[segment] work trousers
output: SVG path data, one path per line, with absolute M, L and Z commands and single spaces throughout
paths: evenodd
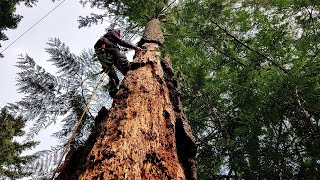
M 110 86 L 110 91 L 117 89 L 118 83 L 119 85 L 119 79 L 117 75 L 116 71 L 113 66 L 113 65 L 125 76 L 129 69 L 129 62 L 126 57 L 126 56 L 121 53 L 119 48 L 115 48 L 111 47 L 110 48 L 106 48 L 104 52 L 97 52 L 99 62 L 101 63 L 103 70 L 105 70 L 107 69 L 110 80 L 109 84 Z

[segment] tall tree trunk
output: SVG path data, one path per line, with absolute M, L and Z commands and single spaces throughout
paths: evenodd
M 107 110 L 103 110 L 105 113 L 100 112 L 97 118 L 96 126 L 85 147 L 70 152 L 66 159 L 64 168 L 61 169 L 58 179 L 72 178 L 85 179 L 186 179 L 196 179 L 196 163 L 195 158 L 196 152 L 196 148 L 190 127 L 183 112 L 177 89 L 177 82 L 174 80 L 172 68 L 168 57 L 161 54 L 159 48 L 164 42 L 163 34 L 160 27 L 160 23 L 157 19 L 153 19 L 147 25 L 142 39 L 140 45 L 146 48 L 146 51 L 140 52 L 135 56 L 134 61 L 146 62 L 146 65 L 137 69 L 128 72 L 114 100 L 113 105 L 107 115 Z

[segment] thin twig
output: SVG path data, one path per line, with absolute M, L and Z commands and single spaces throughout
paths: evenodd
M 81 93 L 82 97 L 81 95 L 84 104 L 88 104 L 87 103 L 85 99 L 84 90 L 83 85 L 85 81 L 86 80 L 88 79 L 86 79 L 82 80 L 82 78 L 80 75 L 79 76 L 77 72 L 76 74 L 76 76 L 77 74 L 81 80 L 81 86 L 80 84 L 81 88 Z M 94 117 L 91 113 L 89 108 L 88 107 L 88 112 L 92 119 L 94 119 Z
M 149 20 L 151 20 L 151 16 L 150 18 L 149 16 L 145 14 L 144 16 Z
M 225 56 L 226 56 L 230 59 L 231 59 L 240 64 L 244 66 L 248 66 L 242 62 L 234 57 L 230 55 L 229 55 L 216 46 L 211 43 L 211 42 L 207 40 L 206 42 L 213 47 L 219 52 Z
M 172 2 L 166 7 L 161 10 L 158 15 L 159 15 L 166 11 L 171 5 L 175 3 L 176 0 L 175 0 Z
M 306 118 L 310 119 L 310 115 L 308 111 L 304 108 L 301 102 L 300 98 L 298 94 L 297 85 L 295 88 L 295 93 L 299 107 L 300 107 L 300 111 L 306 116 Z
M 289 72 L 284 68 L 279 65 L 276 61 L 270 58 L 256 50 L 252 48 L 246 44 L 244 43 L 236 37 L 230 33 L 229 32 L 226 28 L 222 27 L 223 26 L 218 23 L 218 22 L 211 18 L 210 21 L 215 24 L 218 28 L 225 32 L 226 34 L 232 38 L 237 42 L 248 49 L 255 53 L 264 58 L 270 62 L 274 65 L 276 66 L 285 73 Z

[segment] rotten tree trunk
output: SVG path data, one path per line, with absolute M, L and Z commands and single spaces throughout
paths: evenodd
M 133 61 L 139 61 L 146 62 L 146 65 L 135 70 L 129 71 L 124 79 L 119 91 L 115 97 L 113 105 L 107 115 L 100 115 L 98 122 L 85 147 L 74 155 L 80 162 L 74 169 L 66 167 L 61 171 L 57 179 L 71 178 L 86 179 L 155 179 L 163 180 L 168 179 L 196 179 L 196 163 L 195 158 L 196 152 L 196 148 L 190 127 L 184 114 L 181 105 L 178 91 L 176 90 L 177 84 L 173 77 L 173 72 L 168 57 L 162 56 L 159 50 L 159 45 L 163 44 L 163 36 L 157 19 L 153 19 L 147 24 L 141 44 L 147 50 L 137 54 Z M 101 116 L 105 118 L 101 122 Z M 70 155 L 68 161 L 72 161 Z M 69 166 L 76 163 L 70 163 Z

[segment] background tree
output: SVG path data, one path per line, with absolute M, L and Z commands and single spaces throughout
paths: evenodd
M 21 117 L 14 117 L 8 112 L 6 108 L 2 108 L 0 114 L 0 126 L 1 130 L 0 135 L 0 145 L 1 149 L 0 154 L 0 178 L 3 179 L 9 178 L 12 179 L 16 179 L 24 177 L 32 173 L 25 170 L 25 165 L 30 162 L 36 157 L 33 156 L 22 156 L 21 154 L 23 150 L 30 149 L 36 145 L 37 145 L 37 142 L 31 141 L 20 143 L 14 140 L 15 137 L 23 136 L 24 134 L 23 128 L 25 127 L 25 120 Z
M 20 92 L 25 94 L 25 97 L 19 102 L 10 105 L 10 109 L 26 118 L 28 121 L 32 121 L 33 125 L 26 135 L 26 139 L 31 139 L 41 130 L 45 129 L 53 123 L 62 122 L 64 128 L 52 135 L 58 138 L 62 144 L 53 146 L 51 150 L 43 151 L 36 153 L 39 158 L 32 162 L 28 167 L 33 168 L 34 176 L 39 178 L 51 176 L 52 171 L 54 167 L 58 162 L 63 147 L 70 136 L 93 90 L 96 85 L 100 70 L 100 65 L 94 61 L 93 51 L 84 51 L 78 56 L 71 53 L 68 47 L 58 39 L 51 39 L 48 43 L 48 48 L 45 50 L 52 56 L 49 60 L 57 70 L 57 74 L 52 74 L 48 72 L 40 66 L 28 55 L 22 56 L 18 59 L 17 65 L 22 71 L 18 73 L 17 82 Z M 84 143 L 94 123 L 94 118 L 99 110 L 103 106 L 110 107 L 111 98 L 104 92 L 104 88 L 99 88 L 97 93 L 90 105 L 89 109 L 86 113 L 74 140 L 71 144 L 72 147 L 76 148 Z M 102 86 L 107 84 L 107 78 Z
M 18 89 L 21 93 L 25 93 L 26 97 L 16 104 L 12 104 L 11 108 L 16 110 L 29 120 L 36 120 L 36 121 L 27 136 L 29 140 L 42 129 L 57 121 L 58 116 L 65 116 L 66 124 L 65 128 L 61 132 L 56 134 L 56 136 L 61 137 L 68 136 L 81 113 L 96 83 L 98 77 L 99 67 L 98 63 L 95 63 L 93 53 L 92 51 L 83 51 L 78 57 L 70 52 L 68 47 L 58 39 L 53 39 L 48 43 L 49 47 L 45 50 L 52 56 L 49 60 L 57 69 L 57 73 L 54 75 L 47 72 L 42 67 L 37 65 L 33 59 L 27 55 L 19 58 L 17 65 L 22 71 L 18 73 L 17 83 L 20 88 Z M 95 102 L 91 104 L 90 109 L 84 119 L 90 121 L 93 117 L 92 113 L 97 113 Z M 101 100 L 102 104 L 109 100 L 107 97 L 105 101 Z M 101 98 L 101 94 L 98 93 L 97 99 Z
M 195 133 L 199 147 L 198 158 L 200 179 L 238 178 L 243 179 L 313 179 L 319 175 L 319 153 L 315 150 L 319 148 L 319 113 L 319 98 L 318 94 L 319 82 L 319 27 L 319 2 L 315 1 L 248 1 L 195 1 L 189 0 L 176 7 L 174 13 L 171 17 L 174 23 L 169 25 L 166 29 L 172 35 L 167 38 L 167 51 L 171 51 L 174 69 L 179 71 L 182 83 L 181 88 L 188 118 Z M 176 50 L 172 47 L 181 47 Z
M 0 3 L 0 20 L 1 18 L 0 27 L 0 41 L 4 41 L 9 39 L 7 37 L 4 32 L 4 31 L 8 29 L 15 29 L 22 18 L 22 16 L 20 15 L 14 14 L 16 10 L 16 6 L 20 4 L 20 3 L 24 3 L 27 7 L 31 7 L 36 4 L 37 0 L 2 0 Z M 0 54 L 0 58 L 1 57 L 4 55 Z M 0 46 L 1 48 L 1 43 Z

